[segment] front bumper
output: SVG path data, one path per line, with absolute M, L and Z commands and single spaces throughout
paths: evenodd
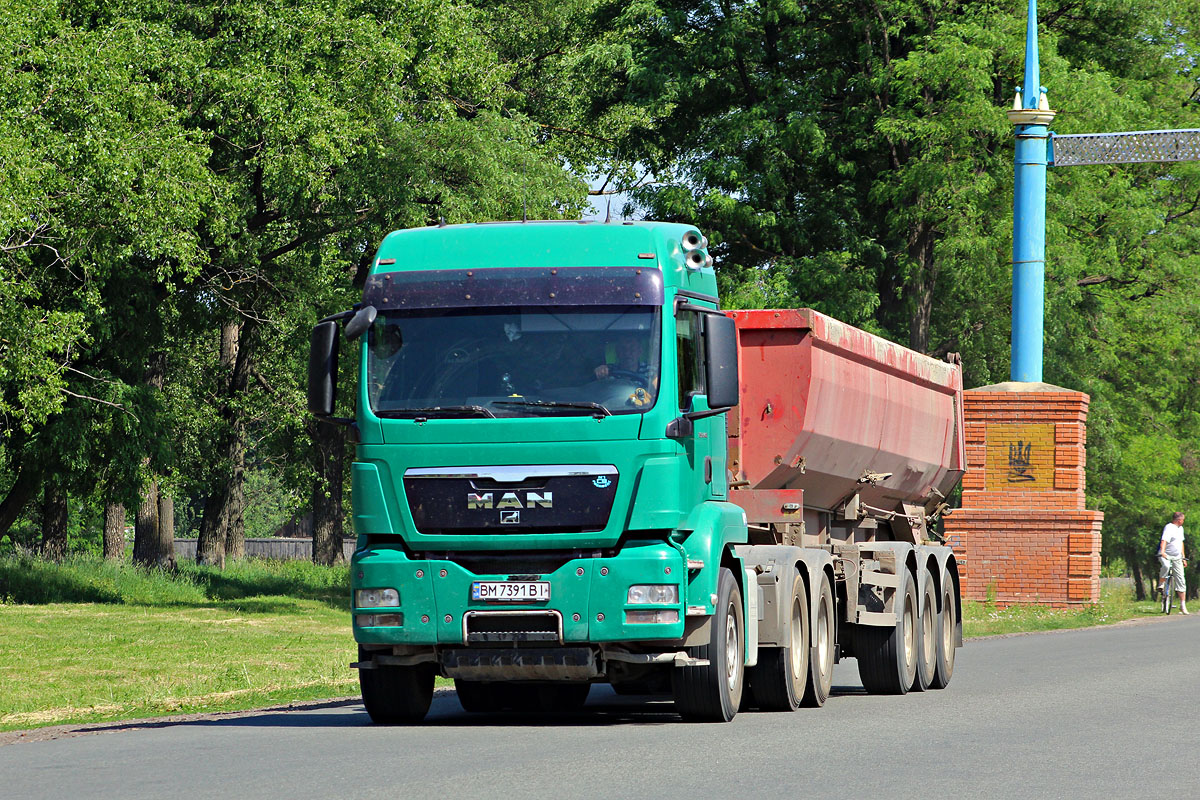
M 357 551 L 352 560 L 352 588 L 395 588 L 400 594 L 400 608 L 353 608 L 354 635 L 357 642 L 369 645 L 480 645 L 479 629 L 499 630 L 499 636 L 492 635 L 489 645 L 504 644 L 505 634 L 511 627 L 513 644 L 535 641 L 543 646 L 588 643 L 682 640 L 684 633 L 688 583 L 687 564 L 679 550 L 664 542 L 636 542 L 625 545 L 616 556 L 601 558 L 574 558 L 548 574 L 520 575 L 521 580 L 543 580 L 550 583 L 550 600 L 539 602 L 489 602 L 470 599 L 473 581 L 505 581 L 510 574 L 477 574 L 448 559 L 411 559 L 399 548 L 380 545 Z M 635 584 L 676 584 L 679 588 L 678 604 L 628 604 L 628 588 Z M 676 610 L 675 622 L 628 623 L 626 611 Z M 388 625 L 359 624 L 372 615 L 392 615 Z M 503 615 L 514 621 L 511 626 L 497 619 Z

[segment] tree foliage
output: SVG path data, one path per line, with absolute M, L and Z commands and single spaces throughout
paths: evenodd
M 0 86 L 7 101 L 0 115 L 0 399 L 1 531 L 23 513 L 67 495 L 137 505 L 151 484 L 179 499 L 178 514 L 227 544 L 241 535 L 247 480 L 282 497 L 303 497 L 336 517 L 345 453 L 302 412 L 306 331 L 315 319 L 353 303 L 376 243 L 390 229 L 438 222 L 577 215 L 587 192 L 630 191 L 644 215 L 697 223 L 711 238 L 727 307 L 809 305 L 937 356 L 960 351 L 971 386 L 1005 381 L 1009 363 L 1013 131 L 1004 114 L 1023 71 L 1025 3 L 953 0 L 531 0 L 319 0 L 206 0 L 184 4 L 153 0 L 0 0 Z M 1046 380 L 1091 394 L 1089 501 L 1106 512 L 1105 554 L 1144 564 L 1164 519 L 1200 491 L 1200 432 L 1196 404 L 1200 229 L 1200 164 L 1054 168 L 1049 185 L 1046 314 Z M 1042 0 L 1041 64 L 1059 134 L 1200 126 L 1198 0 Z

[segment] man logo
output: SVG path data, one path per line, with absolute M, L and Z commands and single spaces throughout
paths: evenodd
M 601 475 L 592 481 L 595 487 L 603 489 L 606 488 L 611 484 L 611 480 L 607 476 Z
M 511 510 L 509 511 L 500 511 L 500 524 L 520 524 L 520 510 Z
M 535 492 L 527 492 L 523 502 L 517 492 L 504 492 L 498 501 L 494 501 L 494 493 L 490 492 L 476 493 L 467 493 L 467 510 L 514 509 L 553 508 L 553 493 L 549 491 L 539 493 Z

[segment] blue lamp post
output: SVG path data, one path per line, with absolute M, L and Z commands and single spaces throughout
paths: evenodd
M 1045 224 L 1049 126 L 1055 115 L 1049 108 L 1044 87 L 1040 86 L 1037 35 L 1036 0 L 1028 0 L 1025 75 L 1023 93 L 1018 91 L 1008 115 L 1016 130 L 1014 204 L 1011 381 L 1042 382 L 1045 242 Z

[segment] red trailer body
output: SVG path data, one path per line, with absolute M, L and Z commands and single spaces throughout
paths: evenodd
M 928 357 L 809 309 L 729 311 L 738 328 L 740 384 L 740 403 L 730 424 L 730 463 L 736 480 L 751 491 L 733 493 L 730 499 L 746 507 L 750 521 L 775 522 L 789 518 L 780 512 L 784 493 L 754 490 L 802 490 L 805 510 L 833 511 L 850 498 L 886 511 L 902 511 L 902 504 L 931 506 L 952 490 L 964 471 L 965 457 L 962 430 L 962 380 L 960 367 Z

